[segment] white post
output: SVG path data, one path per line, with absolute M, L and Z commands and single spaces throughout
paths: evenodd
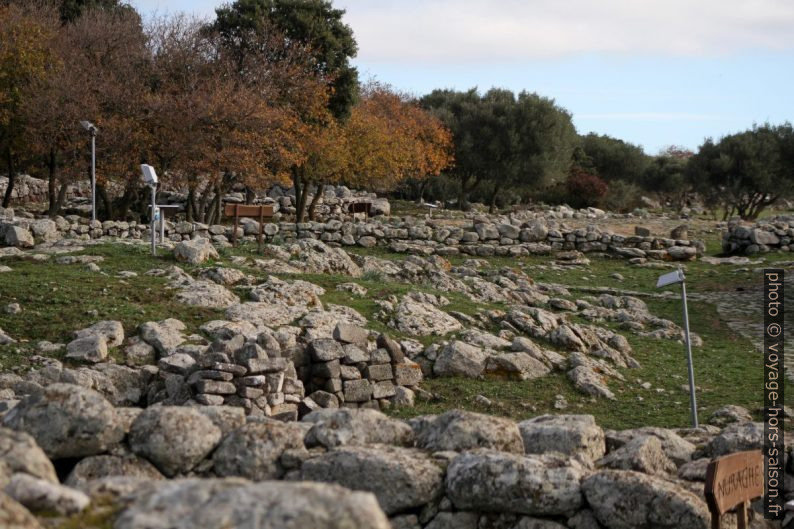
M 699 427 L 697 414 L 696 395 L 696 390 L 694 378 L 689 324 L 685 280 L 681 280 L 682 290 L 683 311 L 685 332 L 685 340 L 687 355 L 690 396 L 692 423 L 694 429 Z
M 152 255 L 156 257 L 156 232 L 157 232 L 155 220 L 156 202 L 156 185 L 151 185 L 151 197 L 152 201 L 151 206 L 151 219 L 150 223 L 151 239 L 151 243 Z
M 93 129 L 91 132 L 91 178 L 92 200 L 92 221 L 96 221 L 96 186 L 95 163 L 95 143 L 96 133 Z

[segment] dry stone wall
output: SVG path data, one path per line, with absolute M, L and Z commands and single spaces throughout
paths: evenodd
M 543 255 L 565 251 L 576 251 L 584 253 L 604 253 L 627 259 L 636 258 L 663 260 L 692 260 L 703 253 L 705 246 L 699 241 L 636 235 L 627 236 L 606 232 L 593 223 L 584 228 L 567 229 L 541 219 L 526 220 L 492 217 L 460 220 L 451 225 L 449 221 L 388 217 L 379 219 L 295 223 L 287 222 L 265 223 L 264 232 L 269 241 L 293 242 L 302 239 L 317 239 L 331 246 L 387 247 L 394 252 L 430 255 L 514 256 L 527 255 Z M 129 239 L 144 239 L 149 237 L 149 226 L 140 223 L 118 221 L 92 222 L 77 216 L 58 217 L 52 220 L 9 217 L 6 211 L 6 221 L 0 221 L 0 243 L 7 246 L 32 247 L 35 240 L 49 241 L 64 238 L 84 239 L 106 237 Z M 182 222 L 166 222 L 165 233 L 168 240 L 176 242 L 197 237 L 209 238 L 217 245 L 228 245 L 233 233 L 233 226 Z M 242 219 L 237 236 L 253 242 L 259 230 L 258 222 L 252 219 Z
M 730 223 L 724 235 L 722 244 L 724 253 L 752 255 L 772 251 L 794 251 L 794 216 L 779 216 L 768 220 L 762 221 L 750 226 L 739 223 Z

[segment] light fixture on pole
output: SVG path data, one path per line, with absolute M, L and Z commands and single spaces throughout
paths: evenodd
M 152 255 L 156 257 L 156 215 L 157 211 L 156 200 L 156 191 L 158 182 L 158 178 L 154 169 L 151 165 L 145 164 L 141 164 L 141 167 L 144 183 L 150 187 L 151 191 L 151 210 L 150 221 L 151 243 Z
M 91 134 L 91 171 L 92 215 L 92 221 L 96 221 L 96 177 L 95 168 L 96 170 L 95 141 L 96 135 L 98 131 L 97 127 L 90 122 L 85 120 L 81 120 L 80 125 Z
M 690 399 L 692 423 L 694 429 L 699 427 L 697 415 L 696 392 L 692 359 L 691 344 L 688 313 L 685 280 L 685 276 L 682 269 L 678 268 L 677 270 L 663 275 L 659 277 L 656 286 L 660 288 L 674 284 L 680 283 L 682 288 L 683 317 L 684 321 L 685 343 L 687 356 Z

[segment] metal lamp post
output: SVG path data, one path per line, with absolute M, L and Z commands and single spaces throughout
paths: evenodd
M 95 171 L 96 167 L 95 144 L 95 140 L 98 129 L 89 121 L 84 120 L 80 122 L 82 127 L 90 133 L 91 137 L 91 177 L 92 209 L 92 221 L 96 221 L 96 175 Z
M 678 267 L 678 270 L 665 274 L 659 277 L 657 283 L 657 288 L 664 287 L 673 284 L 680 283 L 682 288 L 682 295 L 683 313 L 685 336 L 685 342 L 688 366 L 688 372 L 690 395 L 691 415 L 693 428 L 699 428 L 697 413 L 695 385 L 692 358 L 690 333 L 685 282 L 685 276 L 682 269 Z
M 151 204 L 150 226 L 152 255 L 156 257 L 156 215 L 157 211 L 156 200 L 156 191 L 158 182 L 158 178 L 154 169 L 151 165 L 145 164 L 141 164 L 142 175 L 144 183 L 150 186 L 152 203 Z

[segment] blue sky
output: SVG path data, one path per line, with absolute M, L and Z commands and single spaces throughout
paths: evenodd
M 334 5 L 347 9 L 346 22 L 352 26 L 360 48 L 355 63 L 363 77 L 372 77 L 419 96 L 437 88 L 467 89 L 477 85 L 482 91 L 494 86 L 533 92 L 553 98 L 570 112 L 580 133 L 594 132 L 613 136 L 641 145 L 650 155 L 671 144 L 696 149 L 706 136 L 716 138 L 751 127 L 753 123 L 794 121 L 794 2 L 785 0 L 334 0 Z M 143 14 L 186 12 L 210 18 L 220 0 L 131 0 Z

